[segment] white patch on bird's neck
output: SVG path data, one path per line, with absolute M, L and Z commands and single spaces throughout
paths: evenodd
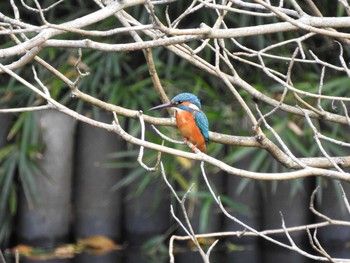
M 200 111 L 199 107 L 194 104 L 191 103 L 187 106 L 196 111 Z

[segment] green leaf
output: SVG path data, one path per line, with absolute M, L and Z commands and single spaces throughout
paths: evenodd
M 142 175 L 144 175 L 145 171 L 143 168 L 138 168 L 140 169 L 134 169 L 126 176 L 122 179 L 116 184 L 112 187 L 112 191 L 116 191 L 123 187 L 124 187 L 132 183 L 133 182 Z
M 262 150 L 261 149 L 252 159 L 252 160 L 251 164 L 249 168 L 250 170 L 255 172 L 258 171 L 260 172 L 265 171 L 260 168 L 264 165 L 263 164 L 264 160 L 266 165 L 268 155 L 266 151 Z
M 10 154 L 16 150 L 16 146 L 15 144 L 11 144 L 9 145 L 4 147 L 0 149 L 0 163 Z
M 0 211 L 5 211 L 9 198 L 11 192 L 11 188 L 13 184 L 14 180 L 15 171 L 17 162 L 15 156 L 13 155 L 8 159 L 3 163 L 3 164 L 5 171 L 4 178 L 2 185 L 1 183 L 0 203 Z
M 16 185 L 14 184 L 12 184 L 11 189 L 9 201 L 10 212 L 13 217 L 16 214 L 17 210 L 17 198 Z
M 8 140 L 12 140 L 15 136 L 16 135 L 17 135 L 19 131 L 22 127 L 24 120 L 25 115 L 23 114 L 21 114 L 17 119 L 12 127 L 9 132 L 8 137 L 7 135 Z
M 229 197 L 225 195 L 223 195 L 219 197 L 223 203 L 223 204 L 227 205 L 232 208 L 236 211 L 246 216 L 252 217 L 253 215 L 253 213 L 251 209 L 247 206 L 242 203 L 237 202 L 232 199 Z
M 213 199 L 211 195 L 210 198 L 206 198 L 202 203 L 201 208 L 200 218 L 199 225 L 199 231 L 202 233 L 210 231 L 207 228 L 209 224 L 209 218 L 213 201 Z
M 186 190 L 188 189 L 190 185 L 188 181 L 183 175 L 184 174 L 182 174 L 177 171 L 173 171 L 171 174 L 171 176 L 179 185 L 181 189 Z

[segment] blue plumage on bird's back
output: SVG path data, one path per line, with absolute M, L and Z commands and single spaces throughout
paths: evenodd
M 209 142 L 209 123 L 207 118 L 205 114 L 201 111 L 199 112 L 195 112 L 194 116 L 195 120 L 196 123 L 199 128 L 205 139 L 207 145 Z

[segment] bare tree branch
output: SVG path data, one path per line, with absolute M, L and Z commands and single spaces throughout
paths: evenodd
M 223 1 L 195 0 L 187 3 L 180 12 L 172 12 L 171 0 L 146 0 L 112 1 L 106 5 L 104 1 L 93 0 L 99 9 L 62 23 L 49 16 L 49 12 L 58 9 L 64 2 L 59 0 L 48 6 L 36 0 L 30 5 L 24 0 L 17 6 L 14 0 L 10 0 L 11 15 L 0 12 L 0 34 L 8 40 L 5 47 L 0 49 L 0 58 L 4 60 L 0 65 L 0 74 L 18 82 L 33 93 L 37 100 L 31 105 L 0 109 L 0 113 L 28 112 L 47 109 L 58 110 L 78 120 L 114 133 L 129 143 L 140 147 L 137 160 L 140 166 L 149 171 L 156 171 L 159 165 L 165 182 L 181 208 L 183 220 L 176 215 L 172 205 L 170 212 L 187 235 L 187 237 L 171 236 L 169 248 L 170 261 L 174 262 L 173 248 L 175 240 L 192 240 L 198 249 L 203 261 L 209 262 L 210 255 L 218 241 L 214 241 L 206 252 L 198 241 L 199 237 L 257 236 L 279 246 L 314 260 L 336 262 L 343 262 L 349 260 L 333 258 L 316 238 L 317 228 L 333 225 L 350 226 L 350 222 L 337 220 L 316 210 L 314 204 L 317 188 L 310 197 L 310 211 L 322 219 L 321 223 L 290 227 L 285 226 L 289 219 L 281 217 L 282 228 L 259 231 L 242 222 L 228 212 L 220 198 L 220 194 L 211 186 L 205 167 L 211 165 L 231 175 L 260 180 L 286 180 L 309 177 L 323 177 L 350 182 L 350 175 L 345 168 L 350 168 L 350 155 L 336 156 L 324 146 L 324 140 L 334 147 L 350 147 L 346 137 L 341 138 L 328 134 L 318 122 L 349 128 L 350 122 L 347 105 L 350 101 L 350 97 L 337 90 L 330 92 L 327 85 L 334 75 L 346 78 L 350 78 L 350 70 L 346 56 L 350 34 L 346 31 L 350 26 L 350 10 L 348 0 L 337 0 L 334 4 L 348 16 L 334 17 L 324 17 L 326 13 L 311 0 L 306 0 L 304 5 L 294 0 L 288 2 L 281 0 L 277 5 L 269 0 L 257 0 L 250 2 L 238 0 Z M 90 66 L 83 67 L 82 49 L 90 51 L 119 52 L 142 51 L 154 89 L 146 92 L 157 92 L 160 101 L 168 102 L 168 88 L 163 86 L 163 68 L 157 67 L 155 55 L 158 49 L 173 55 L 208 75 L 220 84 L 213 89 L 230 97 L 223 100 L 236 105 L 242 115 L 252 125 L 247 130 L 249 137 L 221 133 L 218 127 L 212 126 L 209 136 L 212 143 L 220 143 L 231 146 L 261 148 L 286 168 L 286 172 L 256 172 L 238 168 L 235 163 L 227 163 L 213 156 L 202 153 L 198 150 L 191 152 L 174 149 L 173 144 L 186 144 L 190 149 L 194 146 L 189 142 L 184 143 L 160 132 L 155 126 L 175 126 L 175 118 L 157 118 L 149 115 L 140 110 L 111 104 L 84 91 L 84 77 L 90 73 Z M 242 231 L 200 234 L 195 234 L 188 216 L 185 204 L 191 187 L 181 199 L 167 179 L 161 159 L 163 153 L 200 161 L 200 168 L 203 179 L 213 199 L 225 216 L 242 226 Z M 56 80 L 62 81 L 69 89 L 63 91 L 90 106 L 113 112 L 114 122 L 103 123 L 83 115 L 54 99 L 46 80 L 40 78 L 39 69 L 43 70 Z M 311 136 L 293 121 L 289 121 L 287 127 L 300 136 L 309 136 L 317 148 L 317 153 L 300 155 L 281 135 L 279 130 L 273 126 L 273 118 L 282 112 L 299 120 L 311 131 Z M 68 75 L 42 56 L 43 51 L 51 49 L 71 49 L 78 57 L 73 66 L 74 78 Z M 315 253 L 304 251 L 295 244 L 291 232 L 304 231 Z M 128 133 L 119 121 L 119 117 L 136 119 L 141 128 L 140 138 Z M 320 40 L 333 48 L 339 46 L 339 54 L 331 58 L 310 44 Z M 214 19 L 192 26 L 187 25 L 186 20 L 204 10 L 212 15 Z M 146 132 L 146 124 L 151 124 L 158 135 L 171 146 L 149 142 Z M 297 75 L 297 71 L 302 72 L 311 68 L 316 83 L 315 88 L 304 88 L 300 83 L 310 81 L 303 74 Z M 145 149 L 157 152 L 157 163 L 151 168 L 144 162 Z M 254 22 L 240 27 L 231 21 L 231 16 L 244 17 Z M 20 16 L 24 12 L 38 16 L 39 22 L 32 25 Z M 142 19 L 130 11 L 135 5 L 146 13 Z M 112 17 L 118 21 L 115 27 L 104 27 L 103 22 Z M 345 206 L 350 214 L 350 206 L 345 191 L 339 183 Z M 283 234 L 288 240 L 285 244 L 274 238 L 273 234 Z M 115 41 L 113 37 L 121 33 L 130 35 L 123 41 Z M 262 41 L 259 45 L 251 44 L 259 37 L 264 40 L 270 38 L 274 41 Z M 253 74 L 258 75 L 262 83 L 252 83 Z M 20 72 L 32 66 L 29 76 Z M 275 34 L 287 32 L 283 40 Z M 261 24 L 251 24 L 258 20 Z M 158 8 L 160 4 L 168 7 Z M 312 235 L 309 229 L 315 229 Z

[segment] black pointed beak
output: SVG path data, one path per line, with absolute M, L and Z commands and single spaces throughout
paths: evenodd
M 170 103 L 164 103 L 166 104 L 162 104 L 149 109 L 150 110 L 162 109 L 163 108 L 171 107 L 174 105 Z

